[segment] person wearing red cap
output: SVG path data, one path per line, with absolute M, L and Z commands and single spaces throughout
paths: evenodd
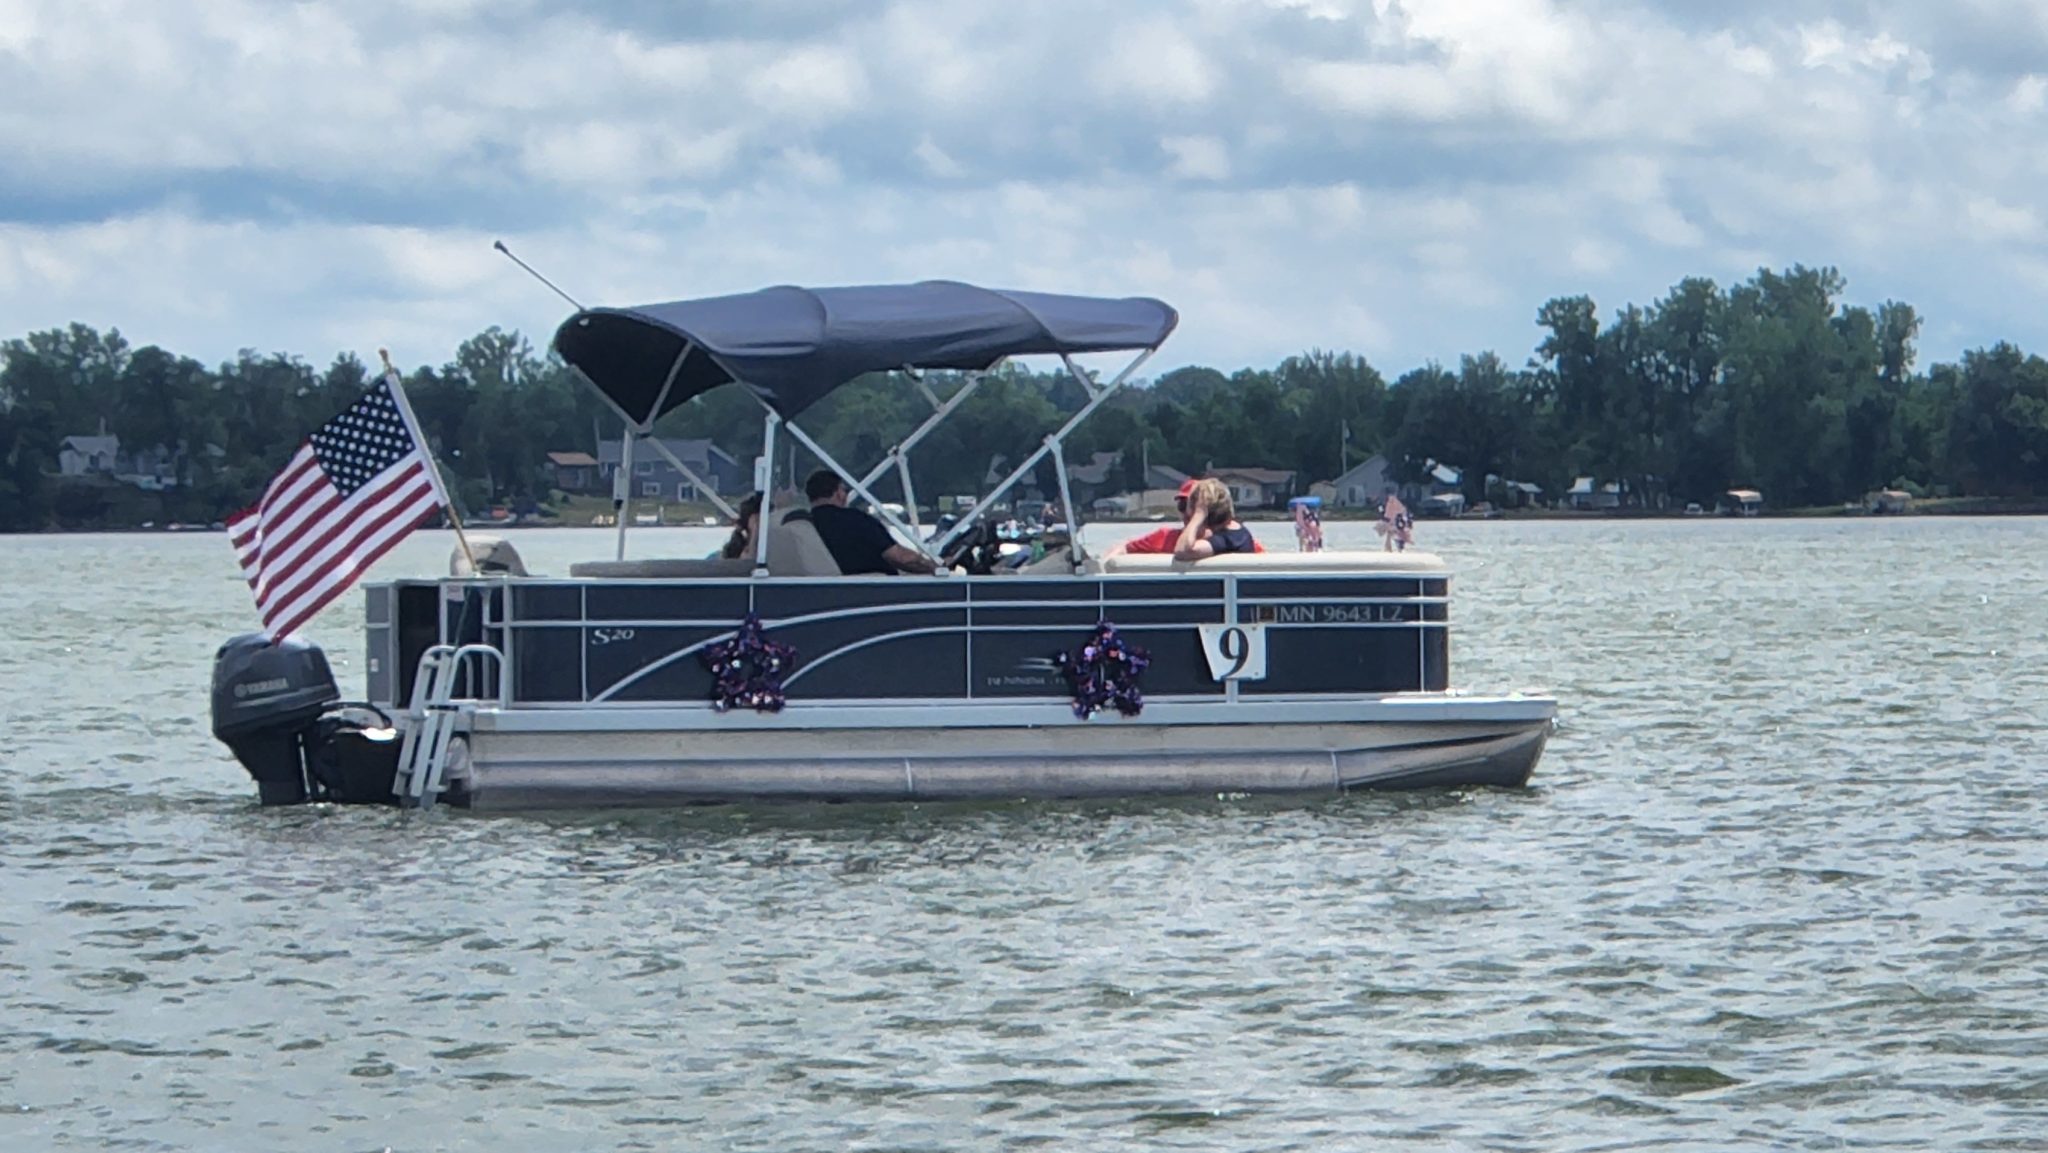
M 1107 556 L 1131 554 L 1173 554 L 1189 513 L 1188 502 L 1198 482 L 1197 478 L 1188 478 L 1180 485 L 1175 500 L 1175 507 L 1182 520 L 1180 525 L 1164 526 L 1117 545 L 1108 551 Z M 1264 552 L 1263 547 L 1254 540 L 1252 552 Z M 1205 538 L 1209 532 L 1205 527 L 1201 533 Z

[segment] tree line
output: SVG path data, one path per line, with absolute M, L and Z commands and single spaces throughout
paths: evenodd
M 2048 361 L 2003 342 L 1921 370 L 1915 366 L 1920 317 L 1911 305 L 1890 300 L 1873 309 L 1843 303 L 1844 280 L 1835 269 L 1797 266 L 1724 286 L 1690 277 L 1648 305 L 1629 304 L 1604 318 L 1588 296 L 1555 297 L 1536 311 L 1543 337 L 1520 368 L 1491 350 L 1414 368 L 1391 381 L 1355 354 L 1312 350 L 1265 369 L 1178 368 L 1117 395 L 1066 442 L 1070 463 L 1118 452 L 1108 491 L 1142 487 L 1144 462 L 1192 471 L 1250 465 L 1295 470 L 1301 491 L 1378 451 L 1401 478 L 1418 478 L 1430 460 L 1460 467 L 1469 500 L 1489 500 L 1486 476 L 1538 483 L 1553 500 L 1581 475 L 1621 484 L 1633 503 L 1710 502 L 1727 487 L 1760 488 L 1776 508 L 1842 503 L 1878 487 L 1973 496 L 2048 496 Z M 307 433 L 353 401 L 373 380 L 368 367 L 346 354 L 319 370 L 297 356 L 246 351 L 217 367 L 76 323 L 0 343 L 0 530 L 122 526 L 121 486 L 56 476 L 62 439 L 105 429 L 127 448 L 170 448 L 177 485 L 154 497 L 162 519 L 215 521 L 254 499 Z M 621 431 L 617 416 L 559 362 L 517 333 L 491 329 L 462 343 L 448 363 L 407 372 L 403 384 L 452 484 L 466 507 L 543 505 L 552 498 L 548 451 L 586 450 Z M 993 463 L 1022 458 L 1087 397 L 1067 374 L 1006 365 L 912 452 L 920 495 L 983 492 Z M 864 468 L 929 412 L 929 401 L 898 378 L 874 377 L 840 388 L 801 420 L 842 463 Z M 659 435 L 707 437 L 744 462 L 760 452 L 760 409 L 742 389 L 717 389 L 664 416 Z M 961 381 L 936 373 L 929 381 L 943 396 Z

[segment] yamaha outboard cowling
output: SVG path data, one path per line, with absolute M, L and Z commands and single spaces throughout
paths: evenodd
M 309 641 L 288 636 L 273 642 L 261 634 L 246 634 L 229 639 L 217 652 L 212 684 L 212 724 L 214 735 L 226 744 L 255 780 L 263 805 L 297 804 L 307 800 L 307 741 L 316 723 L 340 695 L 323 651 Z

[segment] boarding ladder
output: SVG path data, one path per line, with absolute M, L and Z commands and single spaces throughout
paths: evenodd
M 430 808 L 446 788 L 444 779 L 455 736 L 469 730 L 471 718 L 479 704 L 493 703 L 502 708 L 508 704 L 509 679 L 505 674 L 503 653 L 487 644 L 433 645 L 422 654 L 416 670 L 392 792 L 402 807 Z M 497 691 L 493 699 L 480 696 L 485 671 L 494 672 Z

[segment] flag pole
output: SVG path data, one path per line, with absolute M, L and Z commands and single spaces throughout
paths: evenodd
M 402 387 L 402 381 L 386 349 L 379 348 L 379 354 L 391 391 L 406 425 L 420 447 L 428 463 L 435 487 L 438 491 L 472 575 L 480 575 L 480 570 L 451 492 L 447 487 L 435 455 L 419 424 Z

